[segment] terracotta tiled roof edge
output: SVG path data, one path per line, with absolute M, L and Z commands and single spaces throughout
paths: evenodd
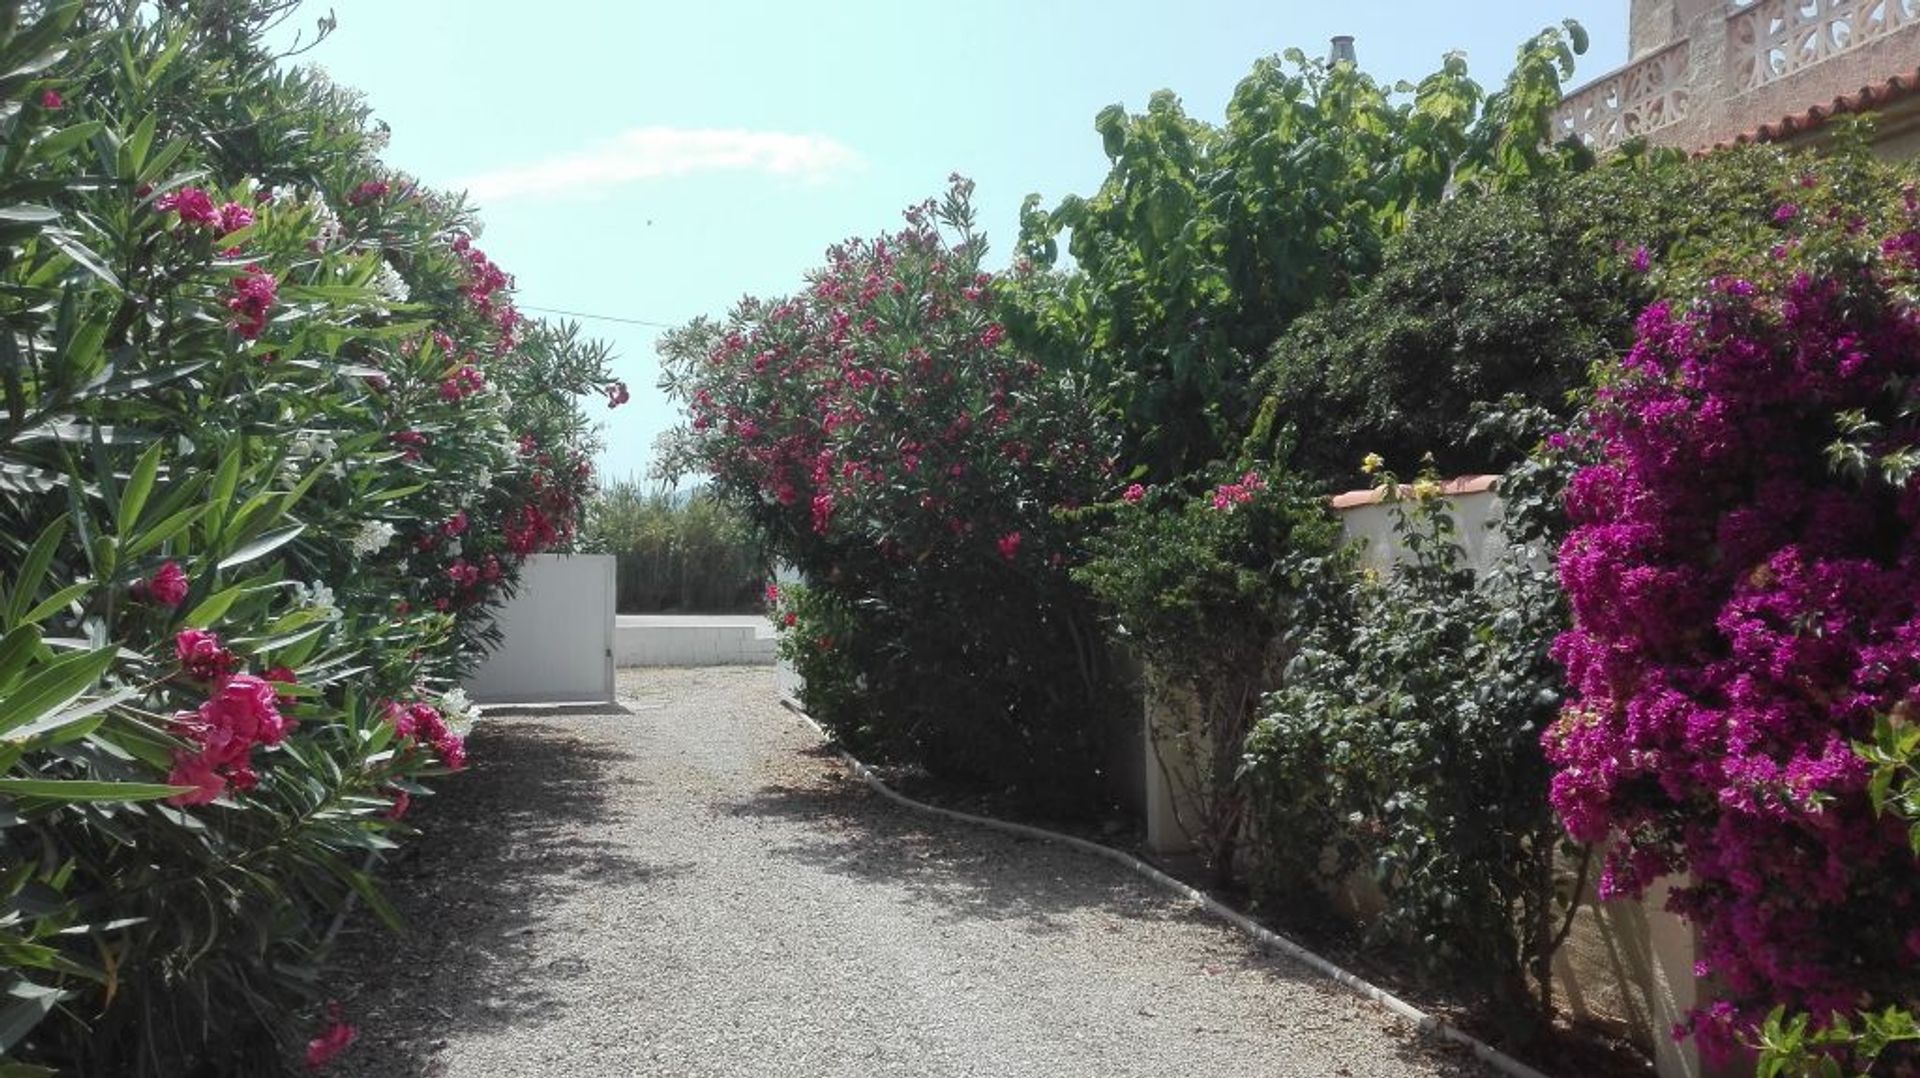
M 1711 149 L 1775 141 L 1816 129 L 1837 116 L 1853 113 L 1873 111 L 1920 91 L 1920 70 L 1907 70 L 1876 83 L 1864 85 L 1852 93 L 1839 95 L 1827 103 L 1814 105 L 1804 112 L 1791 114 L 1714 145 Z
M 1447 480 L 1440 485 L 1445 496 L 1454 496 L 1487 492 L 1493 488 L 1499 477 L 1495 475 L 1474 475 Z M 1386 492 L 1380 488 L 1369 488 L 1334 495 L 1330 500 L 1331 507 L 1337 511 L 1377 504 L 1386 501 Z M 1414 492 L 1413 485 L 1401 484 L 1398 489 L 1399 496 L 1403 498 L 1411 497 Z

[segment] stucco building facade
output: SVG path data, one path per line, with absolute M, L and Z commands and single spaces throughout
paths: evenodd
M 1875 146 L 1882 154 L 1910 156 L 1920 148 L 1920 0 L 1631 0 L 1629 64 L 1567 95 L 1556 115 L 1560 131 L 1605 151 L 1633 139 L 1694 151 L 1746 141 L 1815 142 L 1829 133 L 1836 116 L 1866 112 L 1876 113 Z

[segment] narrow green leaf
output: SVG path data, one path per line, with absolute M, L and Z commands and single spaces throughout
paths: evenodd
M 0 734 L 22 727 L 71 704 L 95 685 L 117 657 L 116 649 L 108 648 L 64 656 L 49 663 L 34 673 L 16 690 L 0 700 Z
M 183 620 L 184 625 L 191 628 L 205 628 L 221 618 L 248 589 L 243 585 L 233 585 L 209 596 L 190 611 Z
M 89 593 L 97 586 L 97 582 L 92 580 L 82 580 L 69 585 L 40 603 L 26 613 L 21 620 L 26 624 L 36 624 Z
M 189 791 L 193 788 L 150 783 L 111 782 L 86 780 L 55 780 L 12 778 L 0 778 L 0 797 L 33 798 L 66 802 L 129 802 L 156 800 Z
M 62 731 L 63 736 L 54 739 L 55 743 L 73 740 L 73 732 L 64 728 L 85 724 L 93 720 L 89 729 L 98 727 L 100 723 L 95 717 L 107 710 L 137 696 L 133 689 L 125 689 L 88 702 L 79 707 L 62 710 L 8 733 L 8 740 L 19 742 Z
M 18 674 L 24 671 L 33 658 L 41 641 L 41 632 L 34 624 L 24 624 L 16 627 L 0 640 L 0 692 L 4 692 Z
M 20 622 L 32 603 L 59 543 L 65 536 L 68 517 L 64 514 L 47 527 L 29 550 L 16 577 L 6 608 L 7 625 L 12 626 Z
M 118 532 L 124 542 L 137 522 L 151 492 L 158 473 L 162 443 L 156 442 L 141 456 L 130 474 L 126 485 L 121 492 L 117 518 Z
M 229 569 L 260 558 L 291 541 L 305 530 L 305 524 L 296 524 L 269 533 L 241 548 L 219 562 L 218 569 Z
M 158 547 L 183 532 L 210 509 L 209 503 L 202 503 L 184 508 L 166 518 L 149 530 L 141 533 L 123 546 L 123 551 L 125 558 L 136 558 Z

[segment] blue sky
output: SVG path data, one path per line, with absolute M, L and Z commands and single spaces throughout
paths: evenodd
M 305 58 L 362 92 L 394 132 L 387 160 L 436 187 L 472 190 L 486 226 L 480 245 L 518 281 L 521 306 L 565 309 L 667 324 L 723 312 L 741 295 L 791 292 L 829 243 L 894 227 L 904 206 L 938 192 L 955 170 L 975 178 L 982 221 L 1002 261 L 1010 249 L 1021 199 L 1091 192 L 1106 170 L 1092 117 L 1111 102 L 1139 110 L 1155 89 L 1174 89 L 1192 116 L 1218 120 L 1233 87 L 1258 57 L 1294 46 L 1323 54 L 1332 34 L 1354 34 L 1362 66 L 1380 79 L 1416 79 L 1434 69 L 1444 51 L 1461 49 L 1483 85 L 1497 86 L 1521 40 L 1566 16 L 1581 20 L 1593 38 L 1575 81 L 1583 82 L 1624 62 L 1628 0 L 1385 0 L 1332 4 L 1299 0 L 987 0 L 935 5 L 913 0 L 714 0 L 668 4 L 606 0 L 309 0 L 302 25 L 332 7 L 339 30 Z M 656 437 L 676 416 L 658 389 L 653 327 L 587 320 L 585 329 L 613 344 L 634 402 L 605 416 L 603 476 L 643 475 Z

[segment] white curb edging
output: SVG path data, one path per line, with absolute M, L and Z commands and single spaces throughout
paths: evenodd
M 1420 1031 L 1466 1046 L 1475 1057 L 1512 1078 L 1550 1078 L 1544 1073 L 1496 1049 L 1439 1018 L 1429 1014 L 1292 941 L 1268 929 L 1230 907 L 1125 852 L 1067 834 L 923 803 L 893 790 L 866 765 L 840 747 L 819 722 L 787 698 L 780 703 L 812 727 L 839 756 L 870 788 L 892 801 L 915 810 L 1027 838 L 1061 844 L 1117 863 L 1194 903 L 1209 914 L 1236 927 L 1263 948 L 1290 957 L 1414 1024 Z

